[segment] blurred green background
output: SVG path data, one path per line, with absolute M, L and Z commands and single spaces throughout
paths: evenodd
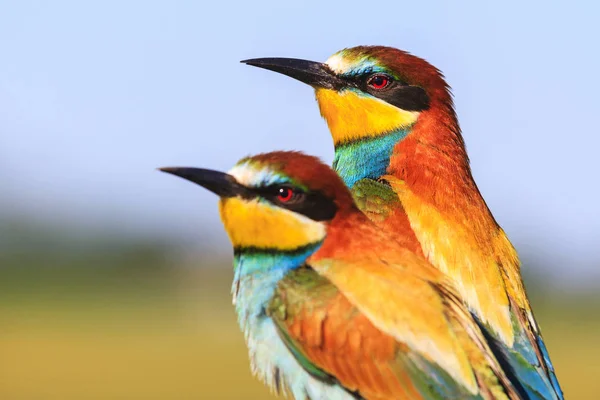
M 0 398 L 14 400 L 51 399 L 269 399 L 268 390 L 251 377 L 243 338 L 237 326 L 229 292 L 232 275 L 229 257 L 217 259 L 203 258 L 201 254 L 211 254 L 210 250 L 187 257 L 179 246 L 124 237 L 87 234 L 24 225 L 16 221 L 5 221 L 2 236 L 0 282 Z M 595 399 L 600 389 L 600 352 L 597 341 L 600 336 L 600 298 L 596 292 L 559 292 L 540 276 L 528 276 L 527 281 L 536 313 L 565 392 L 572 399 Z M 20 246 L 24 237 L 28 239 L 27 247 Z

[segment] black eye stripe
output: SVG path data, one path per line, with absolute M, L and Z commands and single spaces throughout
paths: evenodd
M 278 207 L 286 209 L 303 215 L 316 221 L 327 221 L 333 219 L 337 211 L 337 207 L 332 199 L 317 191 L 309 192 L 305 192 L 291 185 L 274 185 L 265 187 L 252 189 L 258 195 Z M 286 202 L 282 202 L 277 199 L 281 188 L 288 188 L 293 189 L 297 197 L 295 201 Z
M 366 73 L 357 75 L 345 76 L 339 76 L 339 80 L 340 79 L 346 82 L 348 86 L 358 87 L 356 88 L 364 89 L 368 84 L 369 79 L 377 75 L 383 76 L 389 79 L 391 85 L 392 84 L 402 86 L 408 86 L 408 84 L 402 80 L 394 76 L 384 72 L 370 72 Z
M 430 103 L 430 99 L 423 88 L 416 86 L 397 86 L 391 85 L 383 90 L 377 90 L 369 88 L 365 91 L 373 96 L 385 101 L 390 104 L 407 111 L 421 111 L 429 109 Z
M 390 84 L 393 84 L 402 86 L 406 86 L 409 85 L 405 82 L 387 73 L 376 72 L 374 73 L 370 73 L 363 75 L 359 77 L 362 84 L 367 86 L 369 82 L 372 78 L 380 76 L 384 78 L 387 78 L 390 82 Z
M 411 85 L 388 74 L 376 72 L 343 78 L 347 82 L 349 86 L 355 87 L 362 91 L 380 99 L 390 104 L 407 111 L 423 111 L 429 109 L 430 103 L 429 97 L 423 88 Z M 375 75 L 386 75 L 390 81 L 388 85 L 382 89 L 374 89 L 368 85 L 369 78 Z

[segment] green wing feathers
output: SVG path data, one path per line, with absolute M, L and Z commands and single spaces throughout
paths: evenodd
M 420 322 L 400 317 L 397 321 L 381 321 L 377 315 L 367 315 L 363 310 L 361 294 L 341 288 L 329 277 L 336 268 L 321 262 L 316 268 L 304 267 L 291 272 L 280 282 L 267 311 L 280 331 L 281 337 L 303 368 L 319 379 L 343 386 L 347 391 L 366 399 L 442 399 L 446 398 L 489 399 L 519 398 L 512 395 L 512 389 L 485 343 L 476 324 L 470 319 L 470 315 L 448 289 L 430 285 L 422 287 L 418 303 L 426 303 L 433 300 L 427 298 L 426 292 L 438 298 L 431 307 L 442 311 L 437 328 L 450 330 L 445 336 L 455 341 L 455 352 L 462 352 L 455 357 L 464 359 L 466 374 L 472 376 L 472 381 L 465 383 L 465 378 L 457 378 L 456 373 L 443 366 L 448 364 L 434 355 L 419 350 L 419 346 L 402 339 L 398 329 L 422 329 L 418 326 L 437 319 L 425 313 Z M 370 287 L 369 279 L 387 279 L 390 289 L 399 292 L 406 288 L 394 283 L 394 273 L 379 275 L 366 269 L 366 273 L 358 276 L 374 297 L 378 297 L 376 288 Z M 379 307 L 385 315 L 385 309 L 395 310 L 396 304 L 392 301 Z M 415 304 L 416 315 L 426 309 Z M 320 269 L 329 269 L 329 273 L 318 273 Z M 377 312 L 371 304 L 369 314 Z M 357 266 L 343 265 L 341 268 L 352 268 Z M 402 306 L 409 309 L 412 304 L 406 303 Z M 384 290 L 381 299 L 389 294 Z M 387 271 L 395 269 L 383 266 Z

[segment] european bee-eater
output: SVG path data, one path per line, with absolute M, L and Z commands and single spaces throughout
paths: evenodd
M 433 265 L 452 278 L 461 296 L 492 338 L 497 355 L 510 365 L 513 382 L 522 385 L 522 390 L 531 399 L 562 399 L 563 395 L 526 295 L 520 274 L 520 263 L 516 251 L 492 215 L 474 182 L 449 87 L 440 71 L 426 61 L 401 50 L 379 46 L 360 46 L 339 51 L 323 63 L 288 58 L 268 58 L 247 60 L 243 63 L 282 73 L 312 86 L 315 90 L 320 112 L 328 124 L 335 147 L 334 168 L 351 189 L 359 206 L 372 220 L 402 238 L 417 237 L 420 250 Z
M 253 372 L 278 393 L 289 393 L 296 399 L 378 399 L 518 399 L 519 395 L 490 349 L 482 332 L 446 276 L 420 256 L 402 246 L 368 219 L 357 207 L 349 190 L 335 172 L 316 158 L 295 152 L 275 152 L 243 159 L 228 173 L 192 168 L 165 168 L 161 170 L 194 182 L 220 196 L 220 215 L 234 248 L 233 302 L 248 346 Z

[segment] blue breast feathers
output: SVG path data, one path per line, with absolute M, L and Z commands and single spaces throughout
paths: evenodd
M 350 189 L 358 181 L 366 178 L 376 180 L 386 173 L 395 144 L 401 140 L 410 132 L 410 128 L 398 130 L 375 138 L 361 139 L 353 142 L 337 145 L 335 152 L 335 157 L 333 163 L 333 168 L 341 177 Z
M 322 243 L 317 243 L 288 253 L 250 249 L 236 251 L 234 262 L 235 273 L 232 289 L 234 302 L 240 326 L 244 334 L 249 352 L 252 372 L 277 393 L 288 394 L 297 399 L 320 400 L 354 400 L 356 399 L 340 386 L 319 380 L 304 369 L 298 362 L 281 338 L 273 321 L 264 311 L 273 294 L 278 283 L 290 270 L 300 267 L 312 253 L 316 251 Z

